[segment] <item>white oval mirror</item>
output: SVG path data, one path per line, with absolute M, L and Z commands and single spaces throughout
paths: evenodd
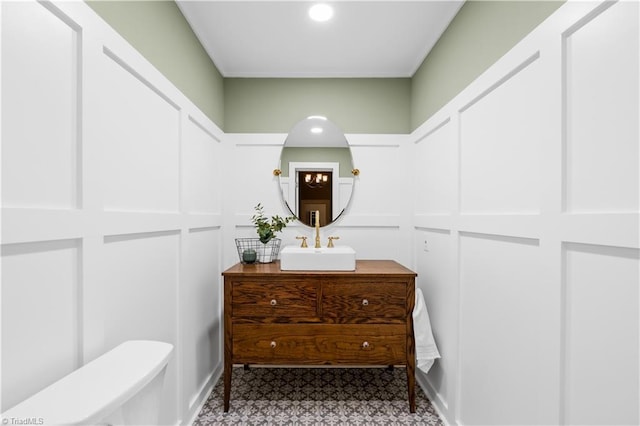
M 336 125 L 323 116 L 311 116 L 297 123 L 289 133 L 283 147 L 280 159 L 280 175 L 279 179 L 282 197 L 292 214 L 305 225 L 312 226 L 315 222 L 315 213 L 319 212 L 320 226 L 325 226 L 335 221 L 346 209 L 350 201 L 354 183 L 352 158 L 348 143 L 344 134 Z

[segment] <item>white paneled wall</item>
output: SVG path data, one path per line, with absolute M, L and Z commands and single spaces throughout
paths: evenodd
M 2 154 L 7 157 L 2 166 L 3 187 L 3 206 L 69 209 L 75 209 L 80 201 L 79 160 L 81 134 L 78 125 L 81 109 L 79 94 L 82 76 L 80 64 L 82 35 L 79 27 L 61 16 L 34 2 L 19 5 L 11 4 L 4 5 L 2 24 L 2 135 L 12 135 L 10 143 L 3 143 Z M 42 140 L 46 134 L 47 144 Z
M 418 284 L 423 290 L 442 357 L 421 381 L 449 424 L 638 424 L 639 420 L 639 210 L 639 2 L 569 2 L 411 135 L 415 190 L 414 243 Z
M 179 208 L 180 108 L 129 65 L 126 59 L 121 59 L 109 50 L 103 49 L 100 78 L 102 87 L 115 87 L 101 93 L 100 130 L 103 140 L 101 159 L 102 173 L 110 178 L 103 180 L 103 200 L 105 210 L 120 211 L 178 212 Z
M 564 113 L 565 134 L 563 139 L 565 152 L 563 172 L 565 181 L 564 210 L 571 213 L 637 213 L 639 201 L 639 181 L 628 177 L 638 173 L 638 112 L 638 15 L 633 5 L 619 5 L 610 8 L 598 10 L 595 17 L 589 16 L 578 22 L 563 34 L 562 47 L 564 94 L 565 98 Z
M 220 320 L 221 308 L 220 274 L 221 270 L 223 133 L 169 82 L 82 2 L 2 2 L 2 366 L 1 412 L 127 339 L 152 339 L 174 343 L 175 351 L 167 369 L 161 415 L 162 424 L 189 423 L 221 370 Z
M 563 257 L 565 309 L 565 353 L 564 362 L 565 418 L 572 424 L 627 424 L 638 423 L 638 249 L 571 243 L 565 243 L 563 247 Z M 596 393 L 598 404 L 594 403 Z
M 76 368 L 79 361 L 79 343 L 81 329 L 79 318 L 80 293 L 78 272 L 80 241 L 64 240 L 10 244 L 2 246 L 2 395 L 4 400 L 3 407 L 16 403 L 41 389 L 43 383 L 51 383 Z M 41 356 L 46 351 L 47 357 Z

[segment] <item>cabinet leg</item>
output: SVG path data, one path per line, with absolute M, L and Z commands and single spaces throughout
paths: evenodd
M 244 371 L 248 371 L 250 369 L 249 364 L 245 364 L 243 365 Z
M 408 396 L 409 404 L 411 413 L 415 413 L 416 409 L 415 384 L 415 364 L 408 363 L 406 367 L 407 380 Z
M 229 412 L 230 393 L 231 387 L 232 369 L 233 365 L 229 362 L 225 362 L 224 369 L 224 389 L 223 412 Z
M 394 365 L 388 365 L 387 368 L 388 371 L 393 371 L 394 369 Z

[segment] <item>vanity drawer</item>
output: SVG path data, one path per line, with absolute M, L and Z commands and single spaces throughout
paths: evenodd
M 403 319 L 407 317 L 407 288 L 405 282 L 398 282 L 388 283 L 360 281 L 356 282 L 324 283 L 322 297 L 322 316 L 334 318 L 392 318 Z
M 317 316 L 318 292 L 319 284 L 307 281 L 238 281 L 233 283 L 232 292 L 232 317 L 246 317 L 285 316 L 289 317 L 312 316 Z
M 402 325 L 339 325 L 333 324 L 311 325 L 264 325 L 242 324 L 233 326 L 233 359 L 235 363 L 284 364 L 309 365 L 317 364 L 332 365 L 383 365 L 404 364 L 406 360 L 406 327 Z

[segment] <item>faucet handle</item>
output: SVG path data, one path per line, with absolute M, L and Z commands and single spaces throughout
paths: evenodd
M 333 248 L 334 247 L 333 240 L 336 240 L 341 238 L 337 236 L 331 236 L 327 238 L 329 239 L 327 247 L 329 248 Z
M 296 236 L 296 239 L 301 239 L 302 241 L 300 248 L 306 248 L 308 247 L 307 242 L 307 237 L 305 236 Z

